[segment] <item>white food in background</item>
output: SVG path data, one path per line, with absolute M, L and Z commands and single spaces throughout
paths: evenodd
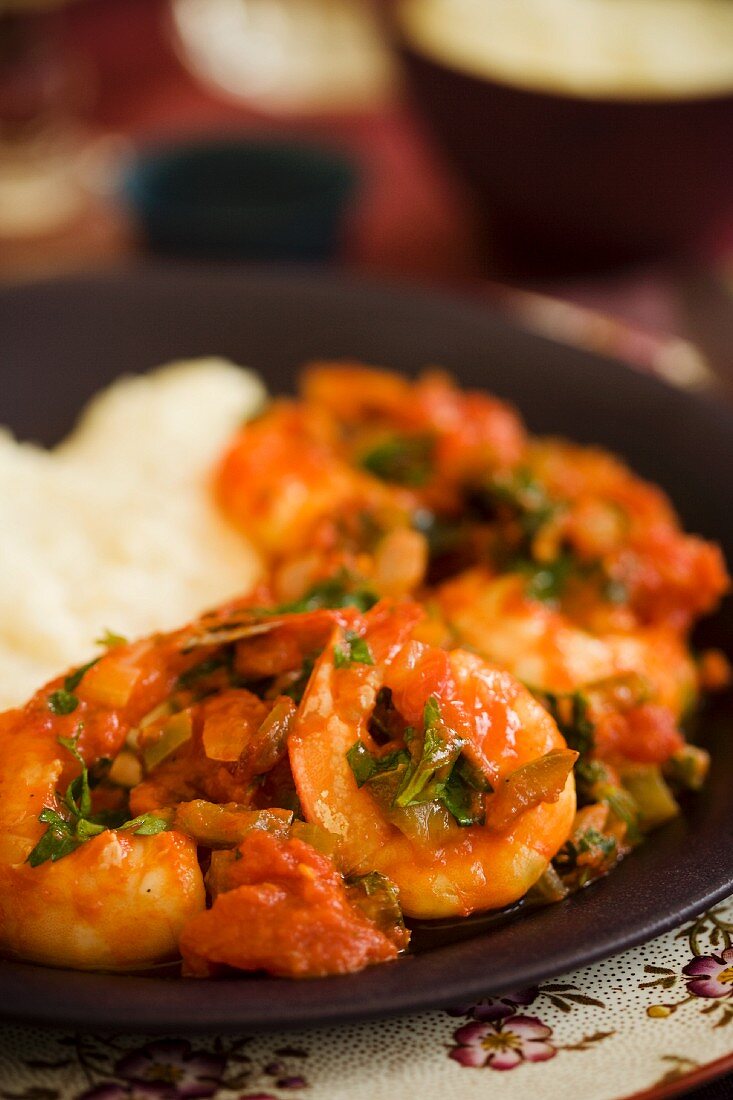
M 529 87 L 590 96 L 665 98 L 704 95 L 733 90 L 733 3 L 729 0 L 402 0 L 402 19 L 409 37 L 423 51 L 469 72 Z
M 121 379 L 93 400 L 73 434 L 52 453 L 17 441 L 7 432 L 0 432 L 0 709 L 22 702 L 50 677 L 98 652 L 93 642 L 107 629 L 131 637 L 176 627 L 203 609 L 247 590 L 258 576 L 260 565 L 255 551 L 218 513 L 209 488 L 212 468 L 237 425 L 260 409 L 265 391 L 256 376 L 225 361 L 212 359 L 172 364 L 148 375 Z

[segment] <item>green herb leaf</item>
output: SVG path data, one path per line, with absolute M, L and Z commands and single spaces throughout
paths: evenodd
M 77 747 L 79 730 L 72 739 L 59 737 L 58 741 L 75 759 L 81 766 L 81 774 L 70 783 L 63 800 L 73 815 L 82 818 L 89 818 L 91 811 L 91 797 L 88 772 L 86 764 Z
M 378 872 L 371 872 L 367 874 L 348 878 L 345 883 L 348 894 L 352 901 L 377 928 L 390 938 L 398 937 L 402 941 L 399 946 L 406 946 L 408 940 L 400 905 L 397 887 L 390 879 Z
M 156 835 L 166 830 L 170 829 L 170 822 L 165 818 L 152 812 L 148 812 L 126 822 L 119 826 L 119 829 L 132 832 L 134 835 L 143 836 L 147 836 Z
M 230 665 L 230 657 L 229 653 L 209 657 L 180 674 L 175 683 L 174 690 L 185 690 L 193 687 L 203 679 L 215 672 Z
M 575 843 L 576 850 L 579 854 L 599 852 L 604 858 L 615 853 L 617 846 L 617 840 L 611 835 L 606 835 L 593 828 L 589 828 L 582 833 Z
M 58 689 L 50 694 L 48 698 L 47 704 L 52 713 L 58 716 L 64 716 L 73 713 L 77 708 L 79 704 L 78 698 L 72 693 L 64 689 Z
M 576 769 L 585 761 L 595 746 L 595 727 L 589 716 L 589 702 L 583 692 L 561 693 L 544 692 L 539 690 L 531 689 L 537 698 L 553 717 L 569 748 L 573 749 L 580 754 Z
M 626 826 L 626 838 L 631 845 L 639 844 L 643 838 L 639 826 L 639 815 L 636 803 L 632 796 L 622 788 L 616 787 L 605 790 L 602 794 L 603 800 L 607 802 L 611 810 Z
M 334 667 L 339 668 L 348 668 L 353 664 L 359 664 L 373 666 L 374 660 L 366 640 L 361 637 L 353 631 L 347 631 L 345 635 L 345 646 L 337 645 L 334 650 Z
M 460 757 L 458 762 L 446 781 L 439 799 L 461 827 L 484 824 L 486 819 L 485 805 L 481 792 L 467 784 L 461 775 L 458 766 L 464 758 Z
M 481 823 L 485 820 L 484 793 L 492 789 L 484 775 L 461 754 L 465 743 L 445 727 L 437 698 L 431 696 L 426 703 L 423 714 L 424 729 L 421 736 L 408 726 L 403 735 L 408 749 L 399 749 L 380 757 L 373 755 L 360 740 L 347 752 L 347 759 L 359 787 L 368 785 L 370 793 L 387 816 L 394 812 L 396 823 L 406 808 L 430 802 L 441 803 L 461 827 Z
M 272 615 L 306 612 L 323 609 L 337 609 L 352 606 L 363 612 L 370 610 L 378 600 L 377 595 L 346 570 L 341 570 L 335 576 L 314 584 L 301 599 L 271 608 L 257 610 L 263 614 Z
M 346 754 L 347 760 L 359 787 L 373 780 L 376 776 L 394 772 L 398 769 L 406 767 L 410 760 L 409 754 L 403 750 L 397 750 L 382 757 L 374 756 L 361 741 L 357 741 Z
M 78 749 L 79 729 L 73 738 L 58 738 L 59 742 L 81 766 L 81 773 L 69 784 L 61 801 L 66 811 L 66 816 L 51 807 L 44 807 L 38 820 L 49 827 L 26 859 L 29 864 L 35 867 L 49 860 L 54 861 L 72 853 L 84 842 L 112 827 L 129 831 L 136 835 L 154 835 L 171 827 L 168 820 L 158 814 L 148 813 L 120 824 L 114 820 L 116 815 L 100 814 L 96 819 L 91 815 L 92 805 L 88 769 Z
M 101 658 L 98 657 L 79 667 L 65 678 L 64 685 L 64 689 L 67 693 L 71 693 L 75 692 L 87 671 L 97 664 Z
M 106 830 L 106 826 L 92 821 L 86 818 L 82 817 L 77 821 L 75 833 L 80 840 L 87 840 L 94 836 L 98 835 Z
M 575 559 L 569 554 L 562 554 L 552 562 L 541 563 L 519 559 L 512 563 L 512 568 L 526 575 L 526 593 L 532 599 L 544 602 L 557 601 L 562 595 L 566 587 L 569 578 L 576 566 Z
M 435 696 L 431 696 L 426 702 L 423 715 L 424 731 L 421 755 L 395 798 L 395 805 L 403 808 L 414 802 L 432 800 L 442 793 L 442 788 L 464 745 L 464 740 L 450 736 L 443 722 L 439 705 Z
M 592 881 L 607 873 L 617 861 L 619 855 L 617 842 L 614 836 L 590 828 L 566 842 L 553 859 L 551 866 L 565 888 L 566 892 L 580 889 Z
M 81 842 L 74 837 L 71 826 L 58 812 L 49 807 L 45 807 L 39 816 L 39 821 L 49 826 L 39 841 L 27 857 L 27 861 L 33 868 L 49 860 L 56 861 L 77 848 Z
M 39 816 L 39 821 L 52 825 L 61 829 L 68 829 L 68 823 L 64 817 L 55 810 L 49 807 L 45 807 Z
M 395 435 L 381 442 L 360 457 L 359 463 L 361 467 L 382 480 L 400 485 L 418 488 L 426 484 L 432 474 L 434 466 L 435 439 L 429 435 L 406 436 Z
M 468 491 L 468 505 L 481 519 L 494 520 L 507 513 L 519 522 L 521 530 L 527 541 L 531 541 L 541 528 L 555 516 L 560 506 L 549 497 L 545 488 L 528 469 L 519 469 L 507 475 L 499 475 L 479 486 L 472 486 Z
M 127 638 L 106 628 L 103 635 L 96 640 L 95 644 L 102 646 L 108 649 L 128 644 Z
M 50 827 L 27 857 L 27 861 L 31 867 L 36 867 L 49 860 L 54 862 L 76 850 L 82 842 L 73 837 L 70 832 L 64 832 L 54 827 Z
M 63 687 L 51 693 L 48 698 L 48 707 L 55 715 L 62 716 L 71 714 L 78 708 L 79 702 L 75 692 L 87 671 L 97 663 L 101 658 L 98 657 L 78 668 L 66 676 Z

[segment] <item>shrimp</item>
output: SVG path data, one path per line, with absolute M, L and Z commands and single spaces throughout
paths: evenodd
M 166 674 L 157 652 L 146 644 L 114 650 L 102 658 L 71 693 L 58 680 L 41 690 L 24 709 L 8 712 L 0 720 L 0 946 L 5 955 L 44 964 L 78 968 L 120 970 L 145 967 L 178 956 L 177 940 L 184 923 L 205 905 L 205 892 L 194 841 L 174 830 L 145 836 L 118 829 L 102 830 L 57 860 L 54 856 L 35 866 L 27 860 L 46 831 L 40 815 L 63 810 L 58 784 L 73 778 L 74 760 L 58 739 L 75 737 L 89 765 L 120 750 L 132 722 L 145 710 L 185 663 L 185 658 L 172 660 Z M 127 696 L 124 706 L 107 706 L 98 701 L 105 691 Z
M 676 718 L 680 717 L 696 694 L 696 671 L 684 642 L 675 631 L 665 627 L 638 628 L 634 631 L 594 635 L 576 626 L 563 614 L 547 604 L 527 597 L 523 578 L 515 573 L 495 577 L 483 569 L 473 569 L 444 584 L 436 594 L 437 602 L 458 643 L 472 647 L 487 660 L 507 670 L 527 685 L 546 691 L 563 693 L 575 691 L 587 685 L 629 672 L 637 673 L 647 682 L 654 702 L 669 709 Z
M 106 811 L 124 819 L 124 792 L 106 782 L 87 790 L 88 806 L 81 812 L 81 789 L 74 790 L 70 807 L 68 786 L 101 762 L 117 757 L 132 732 L 148 774 L 129 791 L 130 814 L 151 816 L 161 828 L 170 823 L 176 804 L 204 795 L 242 807 L 267 794 L 264 772 L 277 772 L 295 703 L 277 690 L 266 701 L 244 688 L 231 686 L 230 674 L 252 679 L 270 677 L 287 691 L 312 648 L 320 649 L 337 623 L 345 628 L 357 612 L 320 610 L 258 622 L 247 597 L 210 613 L 179 631 L 113 649 L 96 661 L 46 685 L 21 709 L 0 717 L 0 951 L 8 956 L 83 969 L 137 969 L 177 956 L 181 929 L 205 907 L 206 897 L 195 838 L 176 826 L 148 835 L 135 834 L 135 819 L 114 829 L 101 826 Z M 38 860 L 55 821 L 61 833 Z
M 270 562 L 280 560 L 284 546 L 290 561 L 312 547 L 315 530 L 323 550 L 328 549 L 344 509 L 400 511 L 400 497 L 345 462 L 340 454 L 336 427 L 320 411 L 281 400 L 261 418 L 243 428 L 234 440 L 215 473 L 214 488 L 222 509 L 253 541 Z
M 524 455 L 526 436 L 520 417 L 511 406 L 485 393 L 460 391 L 443 371 L 432 370 L 411 381 L 390 372 L 348 363 L 315 363 L 305 369 L 302 385 L 304 400 L 309 406 L 324 411 L 351 432 L 350 448 L 353 456 L 362 450 L 365 441 L 377 429 L 415 438 L 418 433 L 427 433 L 434 441 L 432 474 L 439 480 L 456 484 L 473 473 L 512 468 Z
M 376 870 L 395 882 L 405 914 L 422 918 L 450 917 L 507 905 L 527 893 L 568 837 L 575 811 L 575 790 L 571 767 L 577 754 L 569 751 L 552 718 L 517 681 L 463 650 L 444 651 L 410 639 L 415 618 L 407 608 L 366 623 L 363 633 L 373 664 L 349 663 L 335 659 L 342 646 L 339 630 L 318 661 L 289 738 L 289 755 L 297 790 L 307 820 L 340 836 L 340 857 L 351 873 Z M 388 749 L 403 760 L 383 780 L 403 777 L 410 730 L 426 721 L 423 754 L 427 751 L 427 712 L 439 716 L 433 739 L 449 759 L 408 802 L 391 787 L 387 800 L 378 783 L 358 783 L 351 761 L 354 749 L 376 761 L 377 772 L 389 763 Z M 471 822 L 461 826 L 440 800 L 449 767 L 455 765 L 458 752 L 465 760 L 460 766 L 470 778 L 459 797 L 474 800 Z M 386 722 L 390 738 L 387 746 L 375 740 L 373 720 L 386 691 L 392 707 Z M 553 773 L 552 781 L 531 791 L 531 769 L 542 761 Z M 527 799 L 512 802 L 510 792 L 523 776 L 527 778 Z M 407 784 L 415 788 L 422 763 Z M 476 787 L 496 792 L 487 796 L 477 794 Z
M 525 433 L 516 412 L 502 402 L 479 393 L 460 393 L 443 374 L 432 372 L 411 383 L 392 374 L 346 365 L 319 365 L 306 372 L 301 402 L 276 402 L 264 416 L 241 430 L 216 470 L 213 485 L 222 510 L 256 544 L 271 571 L 279 599 L 295 599 L 308 584 L 342 566 L 374 580 L 377 591 L 384 595 L 410 594 L 420 586 L 428 564 L 425 540 L 412 528 L 415 515 L 426 511 L 455 511 L 461 504 L 463 482 L 487 470 L 505 471 L 518 462 L 525 450 Z M 410 564 L 404 571 L 393 566 L 405 554 Z
M 581 563 L 601 562 L 606 574 L 626 590 L 628 605 L 642 625 L 666 625 L 684 631 L 701 615 L 712 610 L 730 585 L 720 547 L 682 532 L 675 511 L 662 490 L 638 477 L 614 456 L 596 448 L 579 446 L 559 439 L 539 439 L 531 444 L 526 455 L 527 470 L 543 487 L 551 501 L 562 504 L 544 532 L 540 533 L 537 548 L 542 559 L 551 553 L 550 542 L 571 549 Z

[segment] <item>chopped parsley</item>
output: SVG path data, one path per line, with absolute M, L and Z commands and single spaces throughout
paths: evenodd
M 580 889 L 593 880 L 607 873 L 617 861 L 619 855 L 618 842 L 613 835 L 603 833 L 593 828 L 588 828 L 573 839 L 566 842 L 553 859 L 552 864 L 566 886 L 571 889 Z
M 374 665 L 374 660 L 368 644 L 365 639 L 349 629 L 345 635 L 344 645 L 336 645 L 334 652 L 334 667 L 339 668 L 350 668 L 353 664 Z
M 446 782 L 441 797 L 443 804 L 460 826 L 465 827 L 475 824 L 482 824 L 485 818 L 483 795 L 491 791 L 491 786 L 483 773 L 461 753 Z
M 391 880 L 379 872 L 372 871 L 367 874 L 349 877 L 345 883 L 350 899 L 378 929 L 392 939 L 397 931 L 405 946 L 408 938 L 399 902 L 399 896 L 397 888 Z
M 382 441 L 361 456 L 359 463 L 362 468 L 384 481 L 408 487 L 418 488 L 426 484 L 432 475 L 434 466 L 435 439 L 429 435 L 402 436 L 394 435 Z
M 398 749 L 380 757 L 373 754 L 360 740 L 347 752 L 347 759 L 359 787 L 366 786 L 386 813 L 396 813 L 419 804 L 434 802 L 448 811 L 459 825 L 464 826 L 480 823 L 484 820 L 483 794 L 491 790 L 488 780 L 461 754 L 466 743 L 445 726 L 437 698 L 431 696 L 425 704 L 422 735 L 409 727 L 404 731 L 406 749 Z
M 208 658 L 193 666 L 179 675 L 175 683 L 175 690 L 184 690 L 197 686 L 203 679 L 221 669 L 231 667 L 231 654 L 229 651 Z
M 440 708 L 436 696 L 431 696 L 425 704 L 423 716 L 424 731 L 420 755 L 413 757 L 411 769 L 395 799 L 395 805 L 404 808 L 416 802 L 430 801 L 440 796 L 446 781 L 466 742 L 456 737 L 450 737 L 443 723 Z M 410 743 L 415 739 L 410 738 Z
M 73 693 L 78 687 L 87 671 L 89 671 L 101 658 L 97 657 L 77 669 L 66 677 L 64 683 L 64 689 L 68 692 Z
M 514 562 L 509 566 L 527 577 L 525 591 L 530 598 L 543 602 L 556 601 L 563 595 L 569 579 L 576 566 L 575 559 L 568 553 L 560 555 L 552 561 L 539 563 L 532 560 L 518 559 Z
M 409 753 L 405 750 L 397 750 L 381 757 L 374 756 L 359 739 L 345 755 L 359 788 L 372 781 L 376 776 L 393 773 L 398 770 L 404 771 L 409 763 L 410 759 Z
M 57 797 L 61 805 L 60 811 L 46 805 L 39 816 L 39 821 L 47 826 L 46 831 L 27 857 L 27 861 L 33 868 L 49 861 L 55 862 L 76 850 L 86 841 L 103 832 L 109 827 L 107 821 L 102 819 L 102 815 L 92 816 L 92 806 L 89 771 L 78 749 L 79 727 L 73 738 L 58 738 L 59 742 L 81 766 L 80 774 L 69 784 L 62 797 L 57 791 Z M 153 835 L 170 827 L 167 819 L 153 813 L 146 813 L 132 820 L 124 821 L 115 827 L 140 835 Z
M 60 716 L 71 714 L 77 709 L 79 702 L 78 698 L 72 693 L 64 689 L 60 689 L 50 694 L 48 698 L 48 707 L 55 715 Z
M 346 570 L 342 570 L 334 576 L 313 585 L 303 597 L 298 600 L 261 610 L 262 614 L 272 615 L 302 613 L 323 609 L 337 609 L 352 606 L 363 612 L 370 610 L 378 600 L 377 595 Z
M 108 649 L 117 647 L 128 644 L 127 638 L 106 628 L 101 638 L 96 639 L 96 644 L 104 647 Z
M 595 745 L 595 734 L 594 725 L 589 716 L 589 701 L 583 692 L 577 691 L 570 693 L 556 693 L 534 690 L 533 692 L 553 717 L 569 748 L 573 749 L 580 754 L 577 767 L 587 759 Z
M 481 519 L 492 521 L 507 516 L 517 521 L 525 539 L 531 541 L 544 525 L 554 518 L 560 506 L 549 497 L 543 485 L 526 469 L 521 469 L 507 475 L 498 475 L 480 485 L 468 487 L 467 496 L 468 507 Z
M 63 687 L 51 693 L 48 698 L 48 707 L 56 716 L 64 716 L 73 713 L 79 705 L 79 701 L 75 693 L 84 676 L 101 658 L 98 657 L 79 667 L 65 677 Z

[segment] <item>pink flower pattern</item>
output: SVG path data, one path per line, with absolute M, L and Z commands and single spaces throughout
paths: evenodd
M 103 1082 L 83 1093 L 77 1100 L 207 1100 L 217 1093 L 226 1064 L 226 1057 L 204 1051 L 195 1051 L 187 1040 L 165 1040 L 151 1042 L 125 1055 L 116 1062 L 114 1070 L 118 1080 Z
M 696 957 L 684 967 L 682 973 L 686 977 L 688 991 L 695 996 L 706 998 L 724 998 L 733 996 L 733 946 L 718 954 Z
M 553 1030 L 536 1017 L 516 1015 L 499 1020 L 467 1023 L 453 1034 L 457 1044 L 449 1051 L 449 1056 L 463 1066 L 469 1068 L 487 1067 L 499 1071 L 514 1069 L 523 1062 L 542 1062 L 553 1058 L 558 1051 L 548 1040 Z

